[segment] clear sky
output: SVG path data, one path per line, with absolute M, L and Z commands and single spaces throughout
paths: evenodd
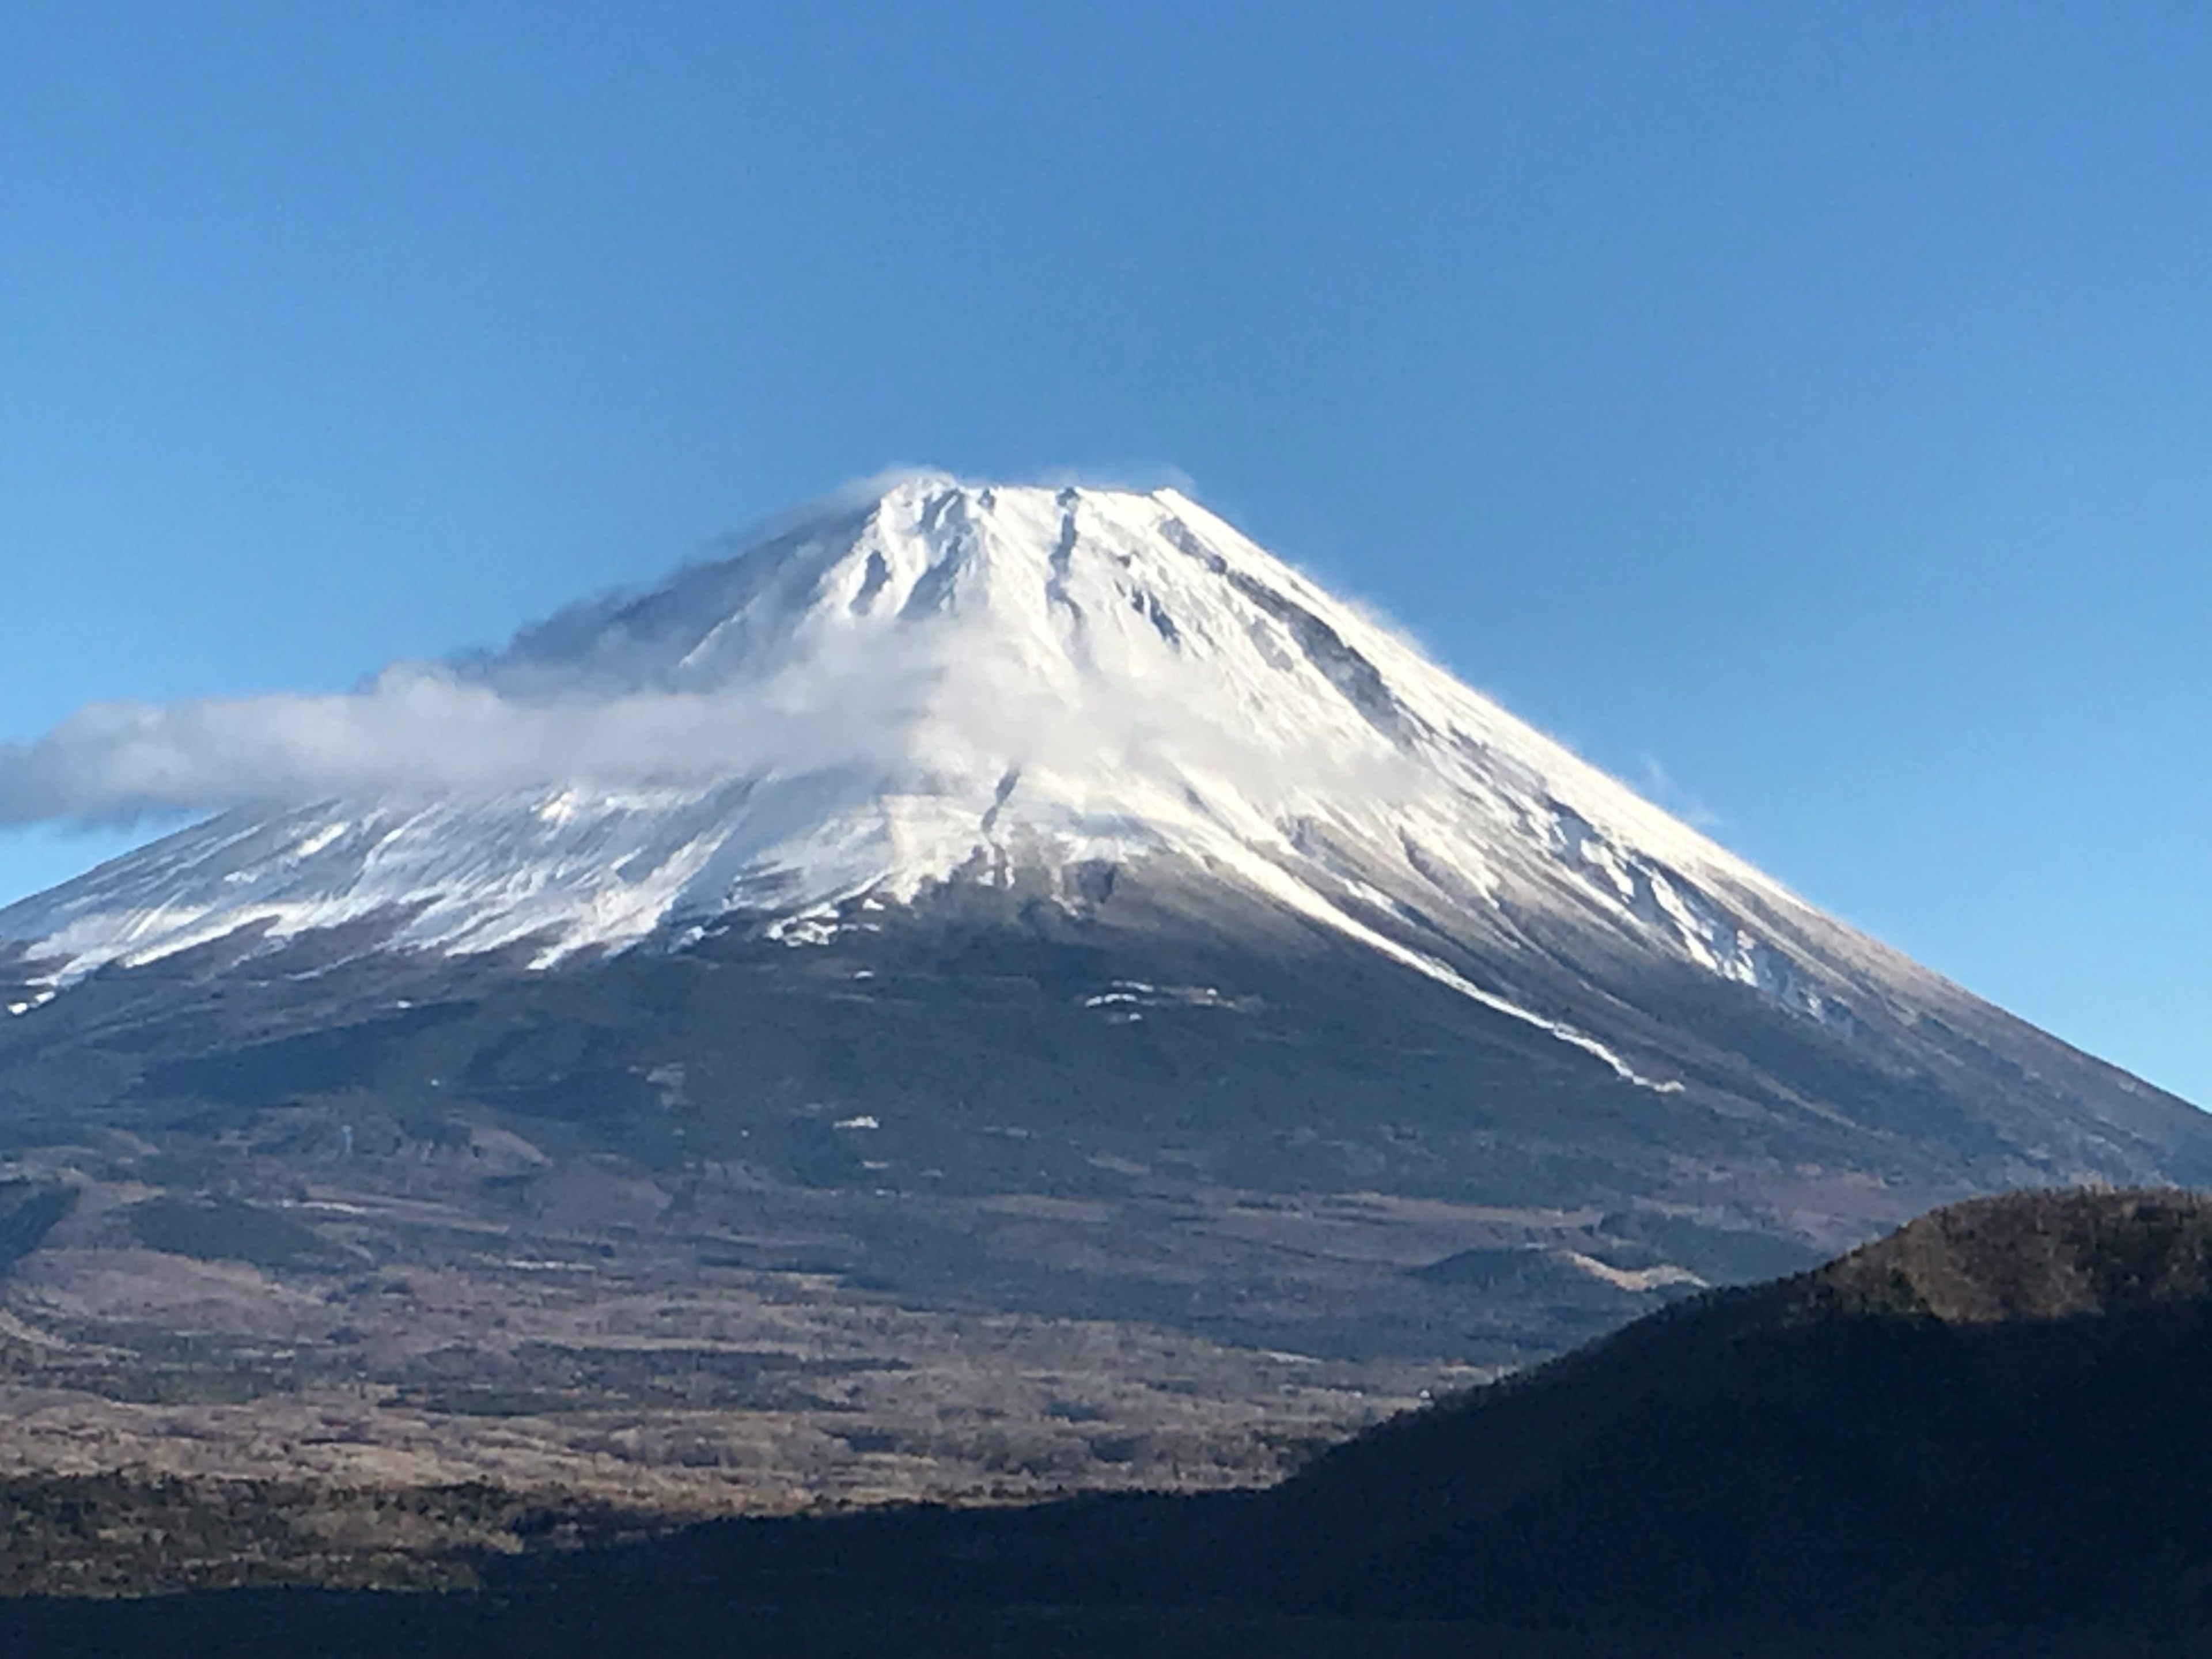
M 88 701 L 344 686 L 389 660 L 486 642 L 585 591 L 649 580 L 721 532 L 892 463 L 930 463 L 981 476 L 1176 474 L 1256 538 L 1407 623 L 1463 676 L 1844 917 L 2072 1041 L 2212 1104 L 2212 8 L 2200 3 L 1254 3 L 608 4 L 9 2 L 0 23 L 0 739 L 31 739 Z M 0 898 L 70 875 L 126 837 L 49 826 L 0 832 Z

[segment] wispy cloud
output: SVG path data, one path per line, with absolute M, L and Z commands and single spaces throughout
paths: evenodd
M 1641 757 L 1642 791 L 1651 801 L 1675 817 L 1703 831 L 1712 832 L 1726 829 L 1727 820 L 1676 780 L 1659 759 L 1648 754 Z
M 523 701 L 434 666 L 390 670 L 364 690 L 342 695 L 276 695 L 155 705 L 117 702 L 88 707 L 33 742 L 0 746 L 0 823 L 110 823 L 258 803 L 496 793 L 567 781 L 618 785 L 772 772 L 795 763 L 847 764 L 888 742 L 888 726 L 904 702 L 894 675 L 874 672 L 875 687 L 826 685 L 819 676 L 795 678 L 740 691 L 539 695 Z
M 1008 767 L 1061 767 L 1098 775 L 1211 775 L 1262 800 L 1285 790 L 1381 782 L 1370 766 L 1349 777 L 1321 756 L 1255 750 L 1231 709 L 1213 709 L 1176 678 L 1096 696 L 1083 684 L 1045 681 L 1016 655 L 962 641 L 907 649 L 880 639 L 811 652 L 756 679 L 699 691 L 564 685 L 535 672 L 521 693 L 438 665 L 396 667 L 357 692 L 89 706 L 33 742 L 0 745 L 0 825 L 51 822 L 106 824 L 242 806 L 496 795 L 559 785 L 673 786 L 867 769 L 893 779 L 982 780 L 985 789 Z

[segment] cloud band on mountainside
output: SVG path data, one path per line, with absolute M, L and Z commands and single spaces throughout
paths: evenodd
M 325 799 L 495 793 L 562 781 L 632 784 L 777 769 L 803 753 L 836 764 L 860 758 L 861 732 L 792 696 L 797 687 L 701 693 L 650 690 L 610 696 L 568 696 L 520 701 L 435 669 L 391 671 L 362 691 L 333 695 L 283 694 L 158 705 L 110 702 L 88 706 L 32 743 L 0 745 L 0 823 L 110 822 L 262 803 L 297 803 Z
M 706 690 L 549 689 L 539 681 L 526 696 L 433 665 L 394 668 L 357 692 L 89 705 L 32 742 L 0 744 L 0 825 L 43 823 L 116 823 L 252 805 L 301 805 L 325 800 L 482 797 L 556 786 L 678 786 L 859 768 L 951 778 L 1041 763 L 1212 775 L 1260 799 L 1340 778 L 1341 769 L 1311 755 L 1262 757 L 1164 682 L 1153 694 L 1102 705 L 1034 682 L 1019 664 L 972 653 L 954 662 L 878 646 L 813 659 L 759 679 Z M 1364 768 L 1355 782 L 1373 787 L 1382 775 Z

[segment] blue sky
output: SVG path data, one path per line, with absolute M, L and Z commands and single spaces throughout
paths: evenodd
M 88 701 L 344 686 L 387 661 L 490 641 L 583 591 L 648 580 L 722 532 L 892 463 L 985 475 L 1177 473 L 1256 538 L 1402 621 L 1465 677 L 1848 919 L 2070 1040 L 2207 1103 L 2212 1094 L 2212 11 L 2199 4 L 111 4 L 11 0 L 0 41 L 0 740 L 32 738 Z M 115 831 L 0 831 L 0 897 L 61 878 L 121 843 Z

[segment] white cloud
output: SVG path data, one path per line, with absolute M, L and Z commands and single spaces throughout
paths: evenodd
M 1650 799 L 1685 823 L 1710 834 L 1728 828 L 1727 820 L 1677 781 L 1658 758 L 1649 754 L 1642 756 L 1642 793 Z
M 902 650 L 881 640 L 843 650 L 817 649 L 762 678 L 700 691 L 562 687 L 533 675 L 525 693 L 508 692 L 466 672 L 416 664 L 391 670 L 358 692 L 88 706 L 32 743 L 0 745 L 0 825 L 52 822 L 102 824 L 242 806 L 495 795 L 557 785 L 704 784 L 736 777 L 789 776 L 854 769 L 992 781 L 1007 767 L 1068 762 L 1095 773 L 1210 774 L 1264 799 L 1279 788 L 1334 781 L 1376 787 L 1378 757 L 1359 761 L 1357 778 L 1340 770 L 1356 757 L 1255 753 L 1248 739 L 1174 679 L 1148 688 L 1042 683 L 1013 656 L 983 648 Z
M 437 669 L 416 666 L 391 671 L 359 693 L 198 700 L 164 707 L 127 702 L 90 705 L 33 743 L 0 745 L 0 823 L 107 822 L 266 802 L 498 793 L 567 780 L 611 783 L 684 780 L 775 769 L 800 755 L 827 761 L 852 761 L 868 738 L 796 684 L 702 694 L 648 691 L 614 696 L 557 696 L 521 702 Z

